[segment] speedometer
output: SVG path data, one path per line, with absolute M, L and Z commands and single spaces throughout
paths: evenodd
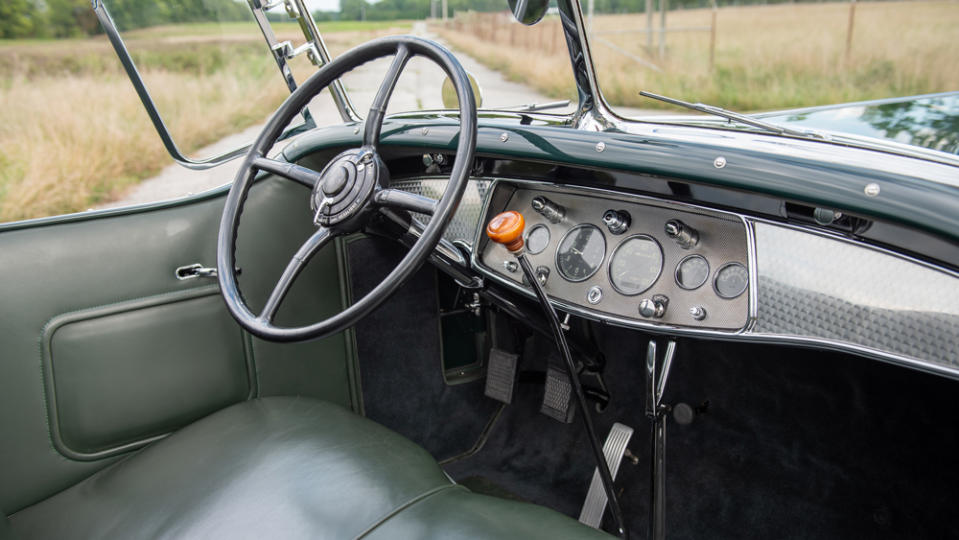
M 573 228 L 565 235 L 559 245 L 556 255 L 556 267 L 561 276 L 568 281 L 579 282 L 589 278 L 599 269 L 605 258 L 606 243 L 602 231 L 594 225 L 584 224 Z
M 651 237 L 646 235 L 637 235 L 628 238 L 617 247 L 612 256 L 609 266 L 609 276 L 611 284 L 620 293 L 629 296 L 637 295 L 649 289 L 656 281 L 661 273 L 663 266 L 663 254 L 659 243 Z

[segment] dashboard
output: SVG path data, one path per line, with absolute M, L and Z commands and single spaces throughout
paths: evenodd
M 625 197 L 612 192 L 499 182 L 494 185 L 488 197 L 486 220 L 501 211 L 516 210 L 527 220 L 524 238 L 528 258 L 549 297 L 567 308 L 640 324 L 731 331 L 743 330 L 749 321 L 749 245 L 745 221 L 736 215 L 651 198 Z M 527 289 L 515 259 L 503 246 L 481 237 L 476 240 L 480 265 L 491 275 L 512 286 Z
M 959 379 L 959 273 L 833 231 L 718 210 L 662 198 L 581 186 L 507 178 L 474 177 L 471 181 L 438 249 L 472 278 L 471 287 L 504 287 L 532 299 L 536 297 L 505 248 L 487 241 L 484 224 L 504 210 L 518 210 L 526 219 L 525 241 L 531 263 L 545 282 L 544 289 L 557 311 L 608 324 L 668 334 L 794 344 L 845 351 Z M 393 187 L 436 198 L 445 189 L 446 179 L 421 177 L 394 182 Z M 414 216 L 422 224 L 428 216 Z

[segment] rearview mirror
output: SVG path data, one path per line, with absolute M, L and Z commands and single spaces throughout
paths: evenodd
M 508 0 L 508 4 L 516 20 L 525 25 L 534 25 L 544 17 L 547 12 L 549 4 L 549 0 Z

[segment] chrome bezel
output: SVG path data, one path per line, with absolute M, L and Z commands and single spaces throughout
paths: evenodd
M 716 271 L 713 277 L 713 289 L 718 297 L 724 300 L 732 300 L 740 296 L 749 289 L 750 281 L 750 275 L 747 267 L 742 263 L 735 261 L 721 265 Z M 742 290 L 732 296 L 727 296 L 721 293 L 717 285 L 718 280 L 722 272 L 727 268 L 733 266 L 738 266 L 742 268 L 746 274 L 747 278 L 747 281 Z
M 607 266 L 607 274 L 610 284 L 614 290 L 624 296 L 632 297 L 642 294 L 654 286 L 662 275 L 665 262 L 665 258 L 661 244 L 654 238 L 647 234 L 634 234 L 623 239 L 616 247 L 610 256 Z M 659 270 L 652 282 L 645 288 L 634 293 L 627 293 L 623 291 L 618 287 L 613 278 L 612 269 L 612 264 L 619 250 L 628 242 L 634 239 L 641 239 L 650 240 L 659 250 L 660 259 Z
M 711 266 L 707 258 L 700 254 L 690 254 L 679 261 L 674 271 L 674 279 L 677 285 L 682 289 L 691 291 L 698 289 L 708 282 L 711 270 Z M 680 281 L 679 274 L 680 269 L 689 259 L 697 258 L 701 259 L 705 262 L 707 271 L 705 276 L 701 282 L 697 285 L 692 287 L 687 287 Z
M 545 251 L 548 247 L 552 237 L 550 229 L 544 224 L 539 224 L 527 230 L 524 236 L 524 242 L 526 246 L 526 250 L 529 254 L 536 255 Z M 529 246 L 529 238 L 533 233 L 535 231 L 541 229 L 546 230 L 547 238 L 546 243 L 542 249 L 538 251 L 531 250 Z
M 558 243 L 554 256 L 554 265 L 559 275 L 565 280 L 572 283 L 576 283 L 588 280 L 600 270 L 606 261 L 607 245 L 607 240 L 602 230 L 597 226 L 590 223 L 582 223 L 571 228 L 565 233 Z M 567 276 L 559 262 L 560 251 L 565 240 L 573 233 L 578 230 L 585 228 L 591 228 L 596 230 L 602 239 L 603 243 L 603 254 L 601 259 L 594 270 L 584 277 L 577 279 L 573 279 Z

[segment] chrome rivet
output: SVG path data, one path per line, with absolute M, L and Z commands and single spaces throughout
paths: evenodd
M 726 166 L 727 162 L 726 158 L 722 156 L 717 156 L 714 160 L 713 164 L 715 168 L 720 169 L 724 168 Z
M 689 312 L 693 319 L 697 321 L 701 321 L 705 319 L 707 315 L 705 308 L 701 306 L 694 306 L 689 308 Z
M 360 128 L 358 124 L 357 126 L 355 126 L 353 130 L 353 134 L 358 134 L 360 130 Z
M 869 197 L 874 197 L 878 196 L 880 192 L 880 188 L 879 184 L 875 183 L 870 183 L 865 186 L 864 191 L 865 195 Z
M 596 144 L 595 149 L 596 151 L 601 153 L 605 150 L 606 146 L 605 142 L 600 141 Z
M 429 128 L 427 127 L 423 127 L 422 130 L 422 135 L 424 135 L 424 136 L 429 134 Z
M 505 132 L 504 132 L 500 134 L 499 138 L 501 142 L 507 142 L 509 138 L 509 134 Z

